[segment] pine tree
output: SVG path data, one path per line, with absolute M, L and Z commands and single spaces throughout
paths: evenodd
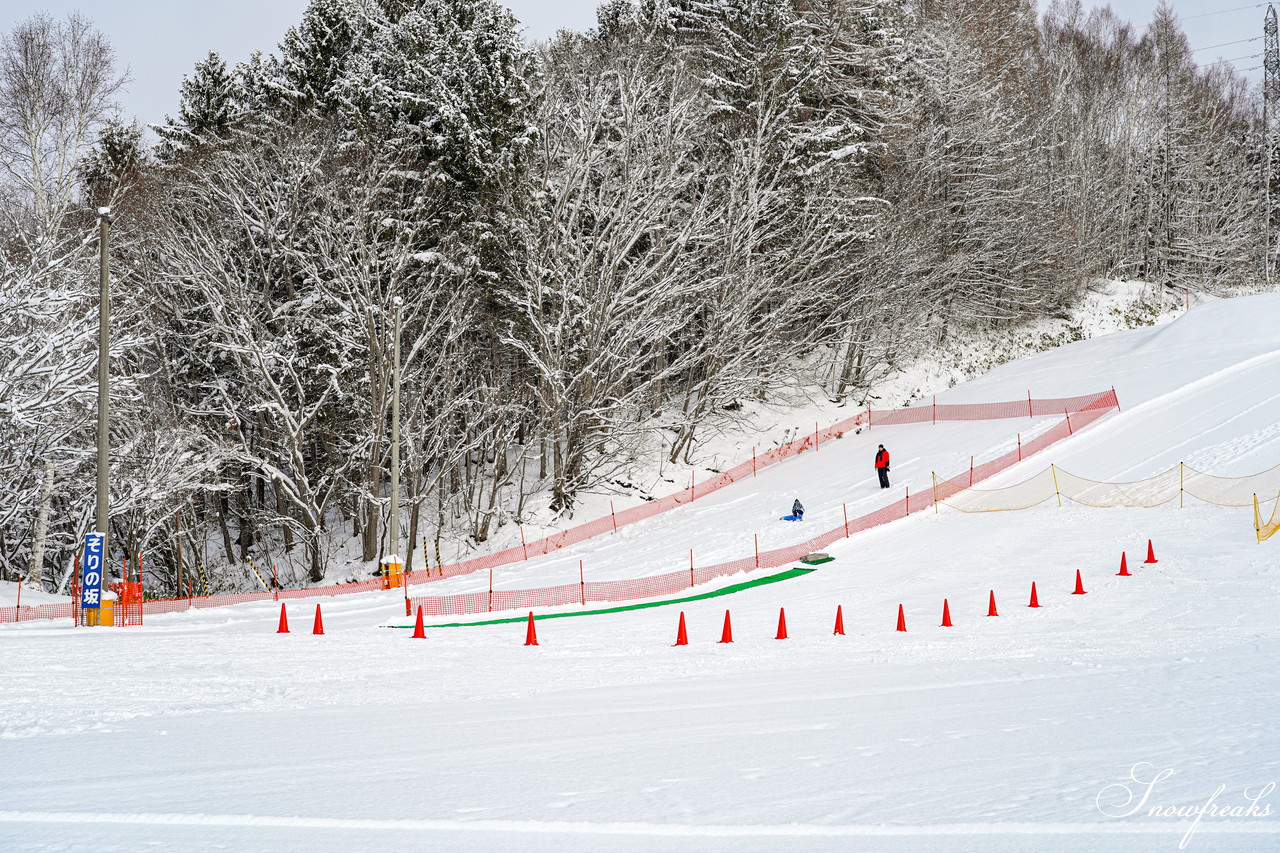
M 202 145 L 215 143 L 228 138 L 234 122 L 241 111 L 242 89 L 217 52 L 211 51 L 205 58 L 196 63 L 191 75 L 184 75 L 180 88 L 180 101 L 177 121 L 167 116 L 165 124 L 151 126 L 162 140 L 157 152 L 163 160 L 170 161 Z

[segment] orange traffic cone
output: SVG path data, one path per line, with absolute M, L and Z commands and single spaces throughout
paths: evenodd
M 680 614 L 676 641 L 674 645 L 679 646 L 688 645 L 685 614 L 682 610 Z
M 1041 606 L 1038 601 L 1036 586 L 1036 583 L 1033 581 L 1031 589 L 1030 602 L 1028 606 L 1032 608 L 1038 608 Z
M 1086 590 L 1083 589 L 1080 570 L 1077 570 L 1076 575 L 1076 581 L 1075 588 L 1072 594 L 1077 595 L 1086 594 Z
M 285 634 L 290 633 L 288 623 L 286 609 L 286 605 L 282 602 L 277 634 Z
M 944 598 L 944 604 L 941 627 L 952 627 L 953 626 L 949 610 L 949 605 L 948 600 Z
M 317 603 L 313 627 L 313 635 L 324 635 L 324 631 L 321 612 L 321 605 Z
M 733 643 L 733 640 L 731 624 L 730 611 L 726 610 L 722 632 L 722 636 L 718 643 Z
M 1127 555 L 1122 551 L 1122 558 L 1120 564 L 1120 569 L 1117 575 L 1120 576 L 1131 576 L 1131 574 L 1127 568 Z
M 536 634 L 535 622 L 533 613 L 530 611 L 528 615 L 525 646 L 535 646 L 539 645 Z
M 902 603 L 900 604 L 898 614 L 897 625 L 896 630 L 902 632 L 906 632 L 906 628 L 904 611 Z
M 412 638 L 426 638 L 424 626 L 422 606 L 418 605 L 415 626 Z
M 780 608 L 778 627 L 775 639 L 787 639 L 788 637 L 785 618 L 785 608 Z
M 1152 542 L 1149 538 L 1148 545 L 1148 551 L 1146 560 L 1144 562 L 1147 564 L 1153 564 L 1158 562 L 1154 554 Z
M 998 616 L 997 608 L 993 590 L 991 589 L 989 597 L 989 604 L 987 617 Z
M 842 606 L 838 605 L 835 623 L 834 635 L 845 635 L 842 612 Z

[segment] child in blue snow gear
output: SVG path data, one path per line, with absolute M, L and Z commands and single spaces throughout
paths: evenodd
M 803 506 L 798 498 L 793 501 L 792 514 L 795 516 L 797 520 L 802 520 L 804 512 Z
M 879 478 L 880 488 L 886 489 L 890 487 L 888 476 L 890 456 L 883 444 L 880 444 L 875 459 L 875 467 Z

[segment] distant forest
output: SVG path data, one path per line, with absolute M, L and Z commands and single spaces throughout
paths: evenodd
M 267 550 L 319 583 L 341 549 L 371 561 L 394 549 L 387 537 L 394 315 L 402 312 L 402 529 L 409 549 L 426 538 L 476 545 L 535 510 L 570 516 L 581 493 L 617 476 L 655 446 L 672 462 L 690 459 L 710 423 L 800 377 L 832 398 L 859 400 L 877 380 L 945 337 L 1016 326 L 1073 306 L 1094 279 L 1121 278 L 1214 293 L 1262 287 L 1269 281 L 1260 92 L 1225 64 L 1199 68 L 1171 7 L 1162 5 L 1145 31 L 1076 2 L 1053 2 L 1039 19 L 1031 0 L 613 0 L 599 8 L 596 28 L 528 46 L 510 12 L 493 0 L 315 0 L 273 53 L 231 68 L 212 52 L 182 80 L 179 113 L 147 134 L 114 110 L 121 82 L 111 47 L 86 18 L 35 17 L 1 37 L 0 60 L 0 572 L 56 584 L 94 518 L 99 206 L 112 209 L 112 545 L 116 556 L 146 550 L 151 592 L 176 590 L 179 564 L 235 565 Z

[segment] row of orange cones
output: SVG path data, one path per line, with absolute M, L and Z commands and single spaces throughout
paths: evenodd
M 683 610 L 680 615 L 675 646 L 688 645 L 685 615 Z M 733 643 L 730 611 L 726 610 L 720 643 Z M 775 639 L 788 639 L 784 608 L 780 608 L 778 627 Z M 842 607 L 838 604 L 833 635 L 845 635 Z M 953 627 L 948 600 L 944 599 L 941 627 Z M 900 603 L 898 612 L 896 630 L 900 632 L 907 632 L 904 607 Z M 1088 594 L 1083 586 L 1081 572 L 1077 569 L 1073 594 L 1078 595 Z M 989 603 L 987 616 L 999 616 L 993 589 L 989 593 Z M 1033 580 L 1031 588 L 1029 607 L 1040 608 L 1036 585 Z M 1127 566 L 1127 556 L 1123 551 L 1117 576 L 1131 576 Z M 1152 544 L 1149 539 L 1148 546 L 1148 554 L 1145 563 L 1150 564 L 1158 562 L 1155 557 Z M 529 632 L 533 630 L 532 612 L 529 617 Z M 536 645 L 536 639 L 531 643 Z
M 525 646 L 538 646 L 534 614 L 528 612 Z M 681 610 L 675 646 L 688 645 L 685 613 Z M 733 643 L 730 611 L 726 610 L 720 643 Z M 422 606 L 417 609 L 413 638 L 425 638 Z M 320 604 L 316 604 L 312 635 L 323 635 L 324 631 Z M 778 628 L 775 639 L 788 639 L 784 608 L 780 608 Z M 290 633 L 287 618 L 286 605 L 282 603 L 277 633 Z M 838 604 L 833 634 L 845 635 L 842 608 Z M 944 599 L 941 627 L 953 627 L 948 600 Z M 906 632 L 904 605 L 899 604 L 896 631 Z M 990 590 L 987 616 L 998 616 L 994 590 Z M 1082 595 L 1087 593 L 1083 586 L 1081 572 L 1076 570 L 1074 595 Z M 1132 576 L 1127 567 L 1127 556 L 1123 551 L 1117 576 Z M 1033 580 L 1031 588 L 1029 607 L 1035 608 L 1039 606 L 1036 584 Z M 1148 540 L 1146 565 L 1156 563 L 1152 542 Z

